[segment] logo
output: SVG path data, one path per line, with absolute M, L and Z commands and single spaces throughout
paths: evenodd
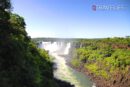
M 124 10 L 126 9 L 126 6 L 122 5 L 92 5 L 92 10 L 95 11 L 99 10 L 104 11 L 108 10 L 106 11 L 113 11 L 111 10 L 115 11 Z
M 96 11 L 96 5 L 92 5 L 92 10 L 95 11 Z

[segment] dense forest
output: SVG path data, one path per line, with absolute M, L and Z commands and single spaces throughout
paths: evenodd
M 50 58 L 48 54 L 45 50 L 37 48 L 35 44 L 31 41 L 31 39 L 27 34 L 26 29 L 25 31 L 26 25 L 26 24 L 23 17 L 20 16 L 11 12 L 12 10 L 11 1 L 9 0 L 0 0 L 0 87 L 73 87 L 68 83 L 66 83 L 62 81 L 58 80 L 53 77 L 53 69 L 52 67 L 53 65 Z
M 88 75 L 97 83 L 97 87 L 130 87 L 130 39 L 129 37 L 123 38 L 116 37 L 114 38 L 94 39 L 82 39 L 78 40 L 73 43 L 74 47 L 73 45 L 72 55 L 73 54 L 71 62 L 71 65 L 75 68 L 82 71 Z

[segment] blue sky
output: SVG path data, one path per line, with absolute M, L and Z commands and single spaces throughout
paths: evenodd
M 130 1 L 128 0 L 12 0 L 13 8 L 13 12 L 18 14 L 24 17 L 25 19 L 26 25 L 27 23 L 26 29 L 28 33 L 31 37 L 51 37 L 70 38 L 95 38 L 112 37 L 116 37 L 114 36 L 121 37 L 129 35 L 130 35 L 130 9 L 129 4 L 130 6 Z M 121 9 L 108 10 L 102 10 L 98 8 L 95 12 L 92 8 L 93 5 L 108 6 L 121 6 L 125 8 Z

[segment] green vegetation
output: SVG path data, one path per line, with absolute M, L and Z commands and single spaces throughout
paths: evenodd
M 116 38 L 112 38 L 96 39 L 89 39 L 85 40 L 85 39 L 78 40 L 74 42 L 75 48 L 74 50 L 73 48 L 73 58 L 71 62 L 72 65 L 76 67 L 78 67 L 82 66 L 87 70 L 88 70 L 92 73 L 97 76 L 101 76 L 106 79 L 110 79 L 115 73 L 119 72 L 121 74 L 125 75 L 130 71 L 129 66 L 130 68 L 130 38 L 126 37 L 127 38 L 120 38 L 114 37 Z
M 56 83 L 61 81 L 54 79 L 53 74 L 53 70 L 52 65 L 50 58 L 48 54 L 45 50 L 38 49 L 34 43 L 32 42 L 30 37 L 28 36 L 26 30 L 25 32 L 25 27 L 26 25 L 24 21 L 24 18 L 16 14 L 11 13 L 11 7 L 10 0 L 0 0 L 0 87 L 60 87 L 58 83 Z M 62 81 L 61 84 L 63 83 Z M 66 86 L 69 87 L 71 86 Z

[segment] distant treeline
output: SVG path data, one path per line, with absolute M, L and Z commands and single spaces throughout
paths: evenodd
M 32 38 L 32 41 L 37 42 L 45 41 L 48 42 L 48 41 L 53 42 L 58 41 L 69 42 L 75 40 L 74 38 Z
M 67 41 L 67 42 L 77 41 L 77 40 L 92 40 L 88 38 L 51 38 L 51 37 L 48 37 L 48 38 L 47 37 L 41 37 L 41 38 L 32 38 L 32 41 L 34 41 L 34 42 L 41 42 L 41 41 L 51 41 L 51 42 L 55 42 L 55 41 Z M 93 40 L 99 40 L 99 39 L 103 39 L 103 38 L 93 38 Z M 130 38 L 130 36 L 127 36 L 123 38 Z M 114 38 L 119 38 L 119 37 L 114 37 Z M 121 37 L 120 37 L 121 38 Z M 105 38 L 104 39 L 105 39 Z M 109 39 L 109 38 L 108 39 Z

